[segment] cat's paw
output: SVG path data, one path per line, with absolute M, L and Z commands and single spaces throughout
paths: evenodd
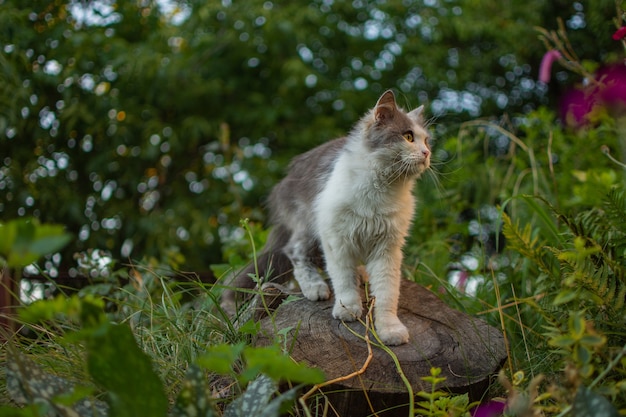
M 334 305 L 332 314 L 334 318 L 341 320 L 350 322 L 356 320 L 360 318 L 362 314 L 363 307 L 360 299 L 359 299 L 348 303 L 348 302 L 345 303 L 341 300 L 337 300 Z
M 384 323 L 376 323 L 376 331 L 380 339 L 385 345 L 394 346 L 405 344 L 409 341 L 409 334 L 408 329 L 398 319 L 387 321 Z
M 303 294 L 308 300 L 315 301 L 326 300 L 330 298 L 330 289 L 326 283 L 320 280 L 319 282 L 300 284 L 301 290 Z

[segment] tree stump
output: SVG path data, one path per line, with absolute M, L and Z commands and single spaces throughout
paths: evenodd
M 488 386 L 490 377 L 496 373 L 506 358 L 503 335 L 499 330 L 478 319 L 451 308 L 428 290 L 413 282 L 403 279 L 399 304 L 399 317 L 409 330 L 410 340 L 408 344 L 391 347 L 415 393 L 421 390 L 430 391 L 431 386 L 420 378 L 429 375 L 431 367 L 438 367 L 446 381 L 436 388 L 456 393 L 468 393 L 471 401 L 480 400 Z M 314 302 L 303 299 L 280 305 L 275 313 L 274 322 L 277 329 L 291 328 L 288 334 L 287 346 L 294 346 L 291 355 L 295 360 L 323 370 L 328 380 L 348 375 L 362 368 L 368 356 L 368 346 L 363 337 L 366 328 L 361 322 L 344 323 L 331 317 L 333 301 Z M 390 355 L 381 348 L 372 346 L 373 355 L 370 363 L 362 374 L 321 389 L 340 417 L 371 415 L 374 413 L 379 416 L 408 416 L 408 392 Z M 262 333 L 271 334 L 273 327 L 271 320 L 267 317 L 261 320 Z M 270 343 L 269 338 L 261 337 L 256 344 L 264 345 Z M 349 329 L 361 336 L 354 335 Z

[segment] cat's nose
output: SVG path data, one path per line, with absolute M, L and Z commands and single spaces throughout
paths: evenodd
M 422 152 L 425 158 L 427 158 L 430 154 L 430 150 L 427 149 L 423 149 Z

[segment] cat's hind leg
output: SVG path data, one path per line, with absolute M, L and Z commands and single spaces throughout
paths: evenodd
M 279 283 L 283 283 L 291 277 L 292 267 L 291 262 L 283 252 L 283 249 L 291 237 L 291 232 L 285 227 L 281 225 L 276 225 L 270 232 L 266 244 L 256 260 L 251 262 L 226 283 L 221 299 L 221 306 L 224 311 L 231 315 L 235 314 L 238 306 L 247 300 L 251 295 L 252 290 L 257 286 L 257 282 L 265 282 L 274 281 Z M 251 275 L 255 275 L 256 279 L 252 279 Z M 238 291 L 241 289 L 245 291 Z
M 330 298 L 330 290 L 328 285 L 320 274 L 316 262 L 317 243 L 315 239 L 304 231 L 297 231 L 292 234 L 291 238 L 283 250 L 293 265 L 293 274 L 304 296 L 311 301 L 326 300 Z

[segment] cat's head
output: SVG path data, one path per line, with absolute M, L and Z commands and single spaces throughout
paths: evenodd
M 410 179 L 417 177 L 430 167 L 430 159 L 431 151 L 429 142 L 430 136 L 424 124 L 423 111 L 423 105 L 407 113 L 397 106 L 393 92 L 389 90 L 381 95 L 373 110 L 363 119 L 362 134 L 366 145 L 374 157 L 377 166 L 381 174 L 388 183 Z

